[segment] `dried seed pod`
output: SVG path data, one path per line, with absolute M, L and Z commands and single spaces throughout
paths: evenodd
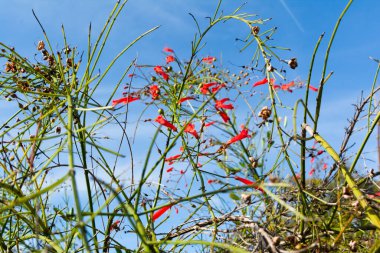
M 257 26 L 253 26 L 251 29 L 251 33 L 256 36 L 260 31 L 260 28 Z
M 269 120 L 268 119 L 271 115 L 271 110 L 266 106 L 264 106 L 261 110 L 258 115 L 260 117 L 265 121 Z
M 40 51 L 44 49 L 45 49 L 45 44 L 42 40 L 40 41 L 39 41 L 37 46 L 37 50 Z
M 297 68 L 298 66 L 297 59 L 295 58 L 291 58 L 293 59 L 288 60 L 288 62 L 287 62 L 290 68 L 293 69 Z
M 251 194 L 243 194 L 245 193 L 241 194 L 241 199 L 242 203 L 247 204 L 251 204 Z
M 73 59 L 69 58 L 67 60 L 66 58 L 66 63 L 68 67 L 72 67 L 72 60 Z
M 267 72 L 272 72 L 276 69 L 269 63 L 268 63 L 266 68 Z

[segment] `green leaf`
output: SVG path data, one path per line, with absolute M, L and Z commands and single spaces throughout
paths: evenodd
M 235 194 L 236 193 L 230 192 L 229 195 L 229 197 L 233 200 L 239 201 L 240 199 L 240 197 Z

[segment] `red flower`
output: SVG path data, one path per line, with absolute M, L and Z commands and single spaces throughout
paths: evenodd
M 177 129 L 174 125 L 169 122 L 161 115 L 160 115 L 155 119 L 155 123 L 156 122 L 173 130 L 173 131 L 177 131 Z
M 313 91 L 318 92 L 318 88 L 315 87 L 311 85 L 309 85 L 309 89 L 311 89 Z
M 153 100 L 154 100 L 158 99 L 160 92 L 159 87 L 156 85 L 152 85 L 151 87 L 150 85 L 149 91 L 151 95 Z
M 136 75 L 134 74 L 128 74 L 128 77 L 132 77 Z
M 178 102 L 178 104 L 180 104 L 188 100 L 191 100 L 195 98 L 192 97 L 185 97 L 181 98 Z
M 168 206 L 163 207 L 155 212 L 154 213 L 152 219 L 154 221 L 164 214 L 164 213 L 172 207 L 172 205 L 168 205 Z
M 211 92 L 214 93 L 218 92 L 221 88 L 226 87 L 226 84 L 222 83 L 224 84 L 220 84 L 215 87 L 212 88 Z
M 293 82 L 295 81 L 292 81 L 287 84 L 285 84 L 281 85 L 281 89 L 285 91 L 294 92 L 289 88 L 292 87 L 293 87 L 295 83 Z
M 139 96 L 135 97 L 131 96 L 127 96 L 129 97 L 126 97 L 118 99 L 112 101 L 112 105 L 113 107 L 121 103 L 126 104 L 127 104 L 134 101 L 139 100 L 140 98 Z
M 263 79 L 253 84 L 253 88 L 254 87 L 266 84 L 267 82 L 268 84 L 268 79 L 266 78 Z M 272 77 L 270 80 L 271 84 L 275 83 L 274 82 L 274 80 Z
M 167 56 L 166 57 L 166 62 L 167 64 L 174 61 L 174 56 L 170 55 L 169 55 Z
M 180 174 L 183 174 L 181 175 L 185 174 L 185 171 L 184 170 L 180 170 Z
M 165 159 L 165 162 L 169 162 L 169 165 L 173 164 L 174 160 L 176 160 L 181 157 L 181 154 L 177 154 L 179 155 L 176 155 L 169 157 Z
M 312 176 L 315 172 L 315 168 L 312 168 L 309 173 L 309 176 Z
M 173 53 L 174 53 L 174 50 L 170 48 L 166 47 L 164 47 L 163 50 L 164 52 Z
M 239 181 L 243 183 L 243 184 L 250 185 L 256 185 L 256 183 L 250 180 L 244 178 L 238 177 L 240 176 L 235 176 L 234 179 Z M 254 188 L 262 192 L 263 193 L 265 193 L 263 189 L 257 186 L 254 186 Z
M 252 136 L 248 134 L 248 129 L 243 129 L 239 134 L 231 138 L 231 139 L 226 142 L 226 145 L 229 145 L 233 143 L 243 139 L 246 138 L 250 137 Z
M 116 220 L 115 222 L 111 224 L 110 229 L 110 231 L 114 230 L 118 230 L 119 228 L 120 220 Z
M 218 84 L 217 82 L 212 82 L 210 83 L 204 83 L 200 89 L 200 90 L 202 93 L 203 94 L 207 94 L 209 92 L 209 88 Z
M 165 171 L 168 172 L 168 173 L 173 171 L 174 168 L 172 167 L 169 168 Z
M 194 136 L 197 139 L 199 139 L 199 136 L 197 132 L 194 127 L 194 124 L 190 123 L 187 125 L 186 126 L 184 130 L 184 132 L 187 132 Z
M 214 57 L 209 56 L 207 57 L 202 58 L 202 62 L 209 64 L 211 64 L 217 59 Z
M 205 126 L 206 127 L 208 127 L 216 123 L 216 121 L 211 121 L 213 122 L 206 123 Z
M 323 166 L 323 170 L 326 170 L 328 168 L 328 164 L 326 163 L 324 163 Z
M 317 156 L 318 156 L 324 153 L 324 150 L 320 150 L 317 152 Z
M 217 110 L 219 115 L 220 115 L 225 123 L 226 123 L 231 119 L 229 117 L 225 112 Z
M 261 80 L 256 82 L 256 83 L 253 84 L 253 87 L 259 86 L 267 83 L 268 82 L 267 78 L 265 78 Z
M 164 71 L 162 68 L 162 66 L 156 66 L 155 68 L 154 66 L 154 71 L 158 74 L 162 76 L 164 80 L 168 81 L 169 77 L 169 75 L 165 72 Z
M 207 181 L 209 185 L 210 184 L 211 184 L 217 181 L 218 180 L 214 180 L 210 179 Z
M 223 104 L 227 101 L 229 101 L 229 98 L 224 98 L 220 100 L 216 100 L 216 103 L 215 108 L 220 109 L 218 108 L 229 109 L 234 109 L 233 105 L 231 104 Z

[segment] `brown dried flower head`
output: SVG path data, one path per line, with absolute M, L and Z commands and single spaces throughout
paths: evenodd
M 44 49 L 45 49 L 45 44 L 42 40 L 40 41 L 39 41 L 37 46 L 37 50 L 40 51 Z
M 268 120 L 268 119 L 271 115 L 271 110 L 266 106 L 264 106 L 261 110 L 258 115 L 260 117 L 265 121 Z
M 298 66 L 297 59 L 295 58 L 291 58 L 293 59 L 288 60 L 288 64 L 291 69 L 296 69 Z
M 251 29 L 251 33 L 254 35 L 256 35 L 260 32 L 260 28 L 257 26 L 253 26 Z

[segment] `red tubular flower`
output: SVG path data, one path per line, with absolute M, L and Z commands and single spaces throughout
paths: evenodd
M 197 139 L 199 139 L 199 136 L 196 130 L 195 129 L 194 124 L 190 123 L 188 124 L 187 124 L 184 130 L 184 132 L 187 132 L 194 136 Z
M 215 87 L 214 86 L 211 90 L 212 93 L 214 93 L 218 92 L 221 88 L 226 87 L 226 84 L 222 83 L 224 84 L 220 84 Z
M 216 123 L 216 121 L 212 121 L 212 122 L 207 123 L 203 126 L 208 127 Z
M 203 94 L 207 94 L 209 92 L 209 88 L 218 84 L 217 82 L 209 82 L 211 83 L 206 83 L 202 84 L 202 88 L 201 86 L 200 90 L 202 93 Z
M 173 171 L 174 168 L 172 167 L 169 168 L 165 171 L 168 172 L 168 173 Z
M 285 91 L 292 92 L 294 92 L 289 88 L 292 87 L 293 87 L 295 83 L 293 82 L 295 81 L 292 81 L 287 84 L 285 84 L 281 85 L 281 89 Z
M 159 87 L 157 85 L 153 85 L 149 87 L 149 91 L 151 95 L 153 100 L 154 100 L 158 99 L 160 92 Z
M 311 85 L 309 85 L 309 89 L 313 91 L 318 92 L 318 88 L 315 87 Z
M 243 139 L 246 138 L 250 137 L 252 136 L 248 134 L 248 129 L 243 129 L 239 134 L 231 138 L 231 139 L 226 142 L 226 145 L 229 145 L 233 143 Z
M 173 53 L 174 53 L 174 50 L 168 47 L 164 47 L 163 50 L 164 52 Z
M 110 231 L 114 230 L 118 230 L 119 228 L 120 220 L 116 220 L 115 222 L 111 224 L 110 229 Z
M 256 83 L 253 84 L 253 87 L 255 87 L 268 83 L 268 82 L 267 78 L 265 78 L 261 80 L 256 82 Z
M 267 82 L 268 84 L 268 79 L 266 78 L 263 79 L 253 84 L 253 87 L 255 87 L 266 84 Z M 271 84 L 274 84 L 274 80 L 275 81 L 272 77 L 270 80 Z M 276 87 L 276 85 L 273 86 Z M 280 87 L 279 85 L 278 87 Z
M 174 61 L 174 56 L 170 55 L 169 55 L 167 56 L 166 57 L 166 62 L 167 64 Z
M 325 164 L 324 162 L 323 167 L 322 169 L 325 170 L 329 167 L 328 166 L 326 162 Z
M 129 97 L 126 97 L 118 99 L 112 101 L 112 105 L 113 107 L 121 103 L 126 104 L 127 104 L 134 101 L 139 100 L 140 98 L 139 96 L 135 97 L 131 96 L 127 96 Z
M 207 57 L 202 58 L 202 62 L 209 64 L 212 64 L 215 60 L 216 62 L 216 58 L 214 57 L 209 56 Z
M 177 129 L 174 125 L 169 122 L 161 115 L 160 115 L 155 119 L 155 123 L 156 122 L 173 130 L 173 131 L 177 131 Z
M 312 168 L 309 173 L 309 176 L 312 176 L 315 172 L 315 168 Z
M 179 155 L 176 155 L 169 157 L 165 159 L 165 162 L 169 162 L 169 164 L 172 164 L 174 160 L 176 160 L 181 157 L 181 154 L 177 154 Z
M 158 74 L 162 76 L 164 80 L 168 81 L 169 77 L 169 75 L 165 72 L 164 71 L 162 68 L 162 66 L 156 66 L 155 68 L 154 66 L 154 71 Z
M 188 100 L 192 100 L 195 98 L 191 97 L 185 97 L 181 98 L 178 102 L 178 104 L 180 104 Z
M 211 184 L 217 181 L 218 180 L 214 180 L 210 179 L 207 181 L 209 185 L 210 184 Z
M 224 98 L 220 100 L 216 100 L 216 103 L 215 108 L 217 109 L 221 108 L 226 109 L 234 109 L 233 105 L 231 104 L 225 104 L 226 101 L 229 101 L 229 98 Z
M 243 183 L 243 184 L 250 185 L 256 185 L 256 183 L 250 180 L 237 176 L 235 176 L 234 179 L 239 181 Z M 261 188 L 257 186 L 254 186 L 254 188 L 262 192 L 263 193 L 265 193 L 265 191 Z
M 318 156 L 324 153 L 324 150 L 320 150 L 317 152 L 317 156 Z
M 164 214 L 164 213 L 172 207 L 172 205 L 168 205 L 168 206 L 163 207 L 155 212 L 153 214 L 152 220 L 154 221 Z
M 218 113 L 222 118 L 225 123 L 226 123 L 231 119 L 229 117 L 225 112 L 221 111 L 218 110 Z

